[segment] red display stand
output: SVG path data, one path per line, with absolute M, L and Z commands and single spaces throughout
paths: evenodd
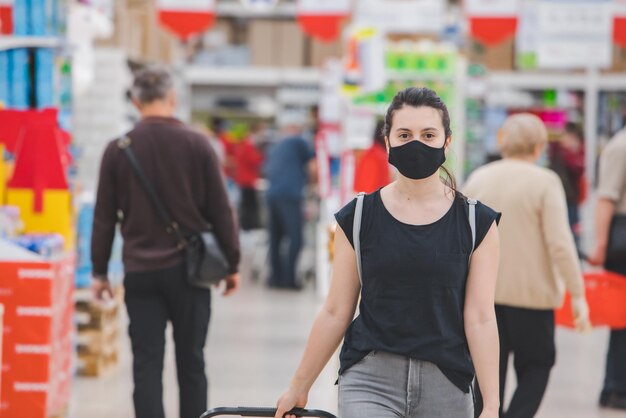
M 626 328 L 626 276 L 622 276 L 611 272 L 594 272 L 585 274 L 585 291 L 590 313 L 590 319 L 592 326 L 596 327 L 607 326 L 614 329 L 619 329 Z M 571 299 L 569 294 L 568 294 L 562 307 L 556 311 L 555 319 L 557 325 L 570 328 L 574 328 L 574 322 L 571 309 Z
M 52 262 L 0 262 L 0 302 L 5 308 L 3 340 L 2 379 L 0 414 L 1 418 L 46 418 L 62 410 L 69 403 L 71 386 L 73 345 L 73 310 L 74 256 Z

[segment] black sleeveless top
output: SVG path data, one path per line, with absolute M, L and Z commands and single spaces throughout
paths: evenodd
M 383 205 L 379 190 L 365 197 L 360 235 L 363 283 L 358 316 L 347 330 L 340 356 L 340 374 L 361 360 L 372 350 L 392 353 L 434 363 L 458 387 L 467 393 L 475 374 L 465 334 L 463 316 L 468 265 L 472 244 L 471 229 L 469 225 L 467 200 L 459 193 L 449 211 L 440 220 L 428 225 L 412 225 L 403 223 L 393 217 Z M 480 245 L 494 221 L 498 222 L 501 215 L 479 202 L 476 207 L 476 249 Z M 353 221 L 356 204 L 356 198 L 334 215 L 353 247 Z

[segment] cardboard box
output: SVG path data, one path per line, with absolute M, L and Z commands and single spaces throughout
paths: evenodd
M 307 39 L 308 47 L 308 55 L 306 65 L 316 67 L 322 67 L 329 58 L 341 58 L 344 52 L 343 41 L 338 39 L 330 43 L 321 42 L 315 39 L 310 38 Z
M 474 39 L 470 39 L 468 43 L 468 58 L 470 63 L 482 65 L 488 70 L 501 71 L 511 71 L 514 69 L 515 49 L 515 39 L 511 38 L 493 46 L 487 46 Z
M 626 72 L 626 49 L 618 45 L 614 44 L 613 48 L 612 66 L 607 72 L 613 73 L 620 72 Z
M 130 59 L 143 62 L 157 62 L 170 64 L 176 61 L 182 54 L 182 46 L 177 38 L 159 25 L 155 6 L 151 3 L 144 4 L 140 2 L 134 2 L 130 0 L 116 2 L 114 14 L 114 34 L 110 39 L 96 40 L 96 46 L 109 46 L 122 48 L 127 54 Z
M 276 32 L 275 37 L 278 42 L 274 48 L 278 56 L 277 61 L 278 66 L 283 67 L 301 67 L 305 65 L 305 35 L 296 22 L 290 22 L 276 22 Z
M 248 29 L 248 44 L 250 48 L 251 58 L 251 62 L 253 66 L 273 67 L 278 65 L 278 49 L 280 49 L 277 43 L 277 23 L 272 21 L 264 20 L 254 20 L 250 22 Z

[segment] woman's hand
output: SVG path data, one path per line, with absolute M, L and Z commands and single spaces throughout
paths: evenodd
M 304 390 L 299 390 L 290 386 L 285 393 L 281 396 L 277 402 L 277 410 L 275 418 L 296 418 L 296 415 L 285 415 L 285 413 L 295 408 L 305 408 L 308 400 L 308 392 Z

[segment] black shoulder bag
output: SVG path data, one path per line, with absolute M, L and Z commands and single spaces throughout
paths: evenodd
M 174 233 L 178 240 L 178 248 L 184 252 L 187 276 L 187 281 L 191 286 L 201 288 L 210 288 L 225 278 L 229 273 L 229 264 L 212 230 L 192 234 L 185 236 L 182 232 L 178 223 L 172 219 L 168 211 L 143 171 L 131 147 L 131 140 L 127 135 L 118 140 L 118 147 L 124 152 L 131 164 L 133 170 L 142 185 L 163 222 L 168 233 Z

